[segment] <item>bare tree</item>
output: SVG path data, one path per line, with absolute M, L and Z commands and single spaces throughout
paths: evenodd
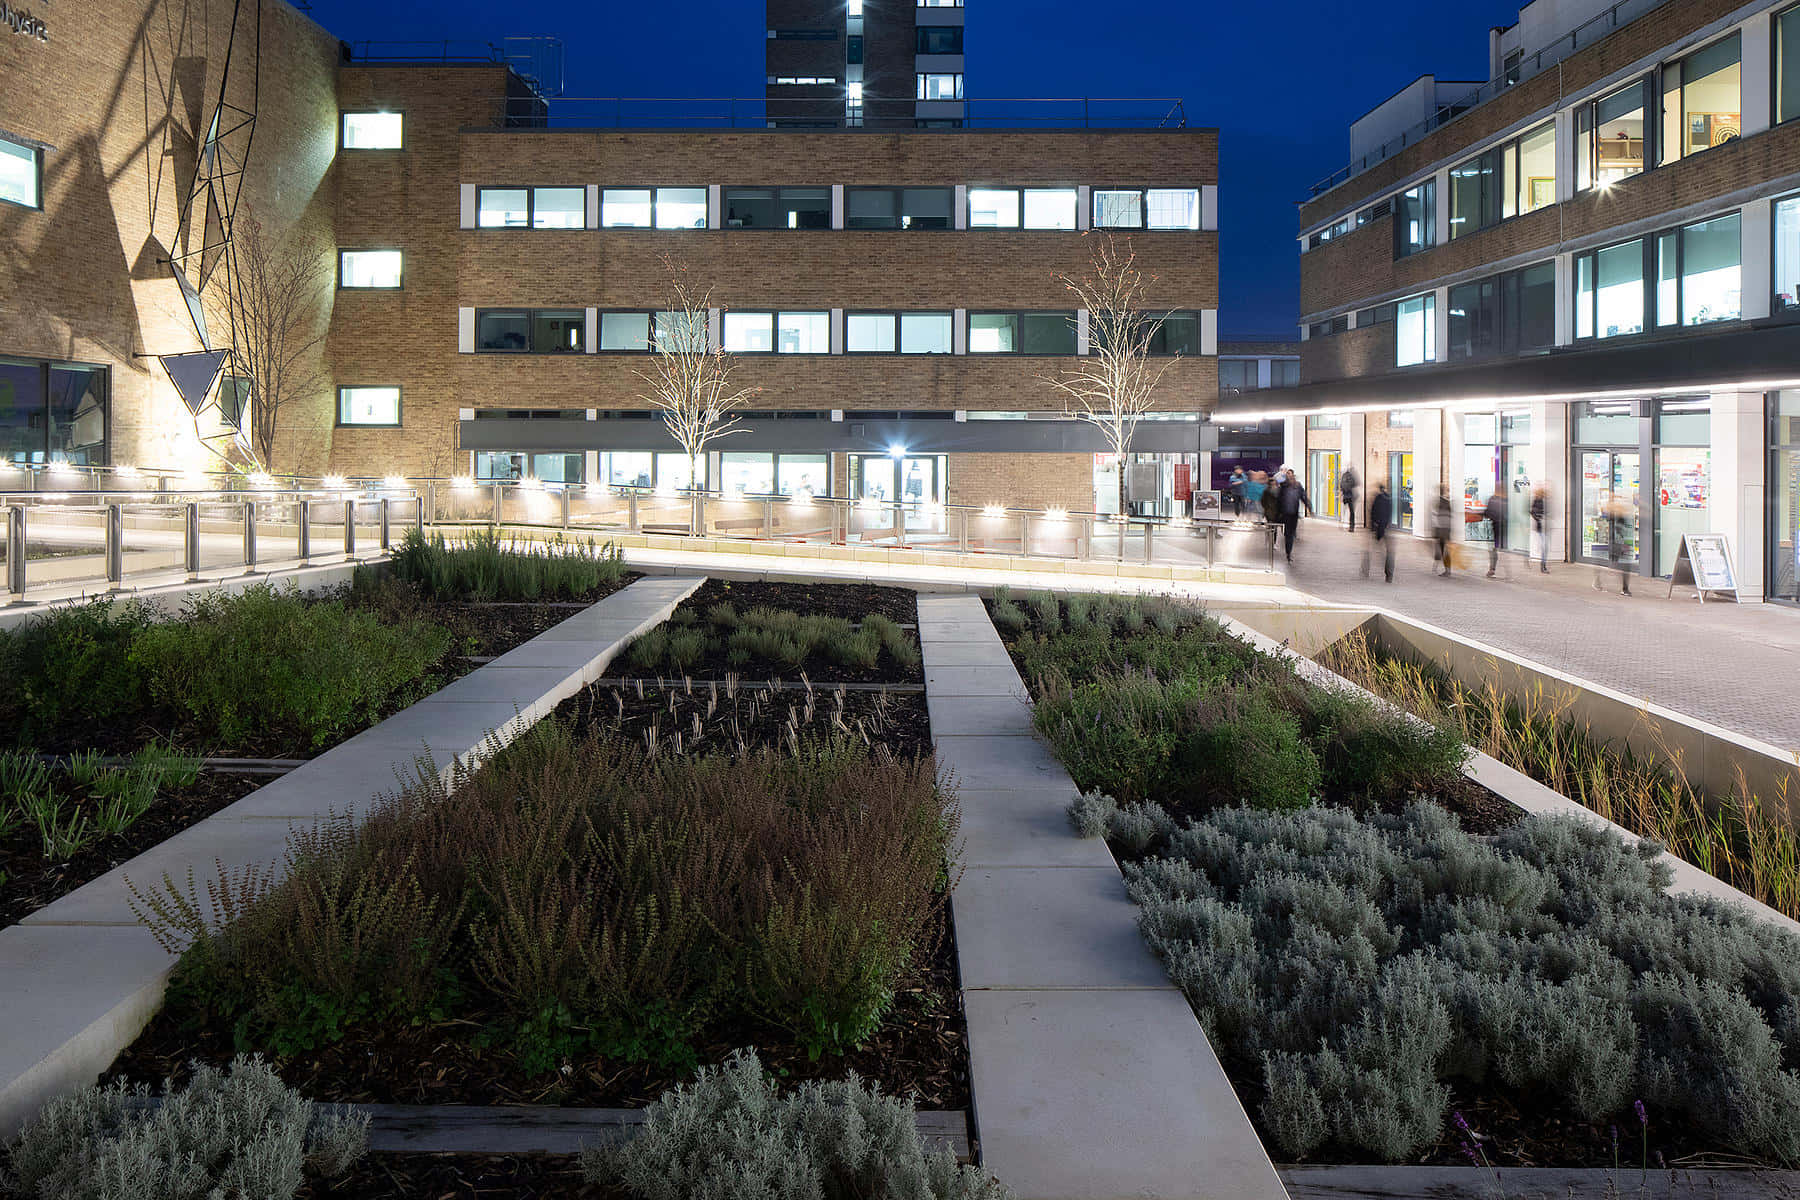
M 250 447 L 259 467 L 272 469 L 276 432 L 283 411 L 313 398 L 329 383 L 321 352 L 325 337 L 325 314 L 332 271 L 328 253 L 294 235 L 279 241 L 246 210 L 233 223 L 226 283 L 226 302 L 231 322 L 235 371 L 249 381 Z
M 694 282 L 686 265 L 666 256 L 663 261 L 670 275 L 670 290 L 664 311 L 658 314 L 652 369 L 637 373 L 648 389 L 645 397 L 662 415 L 666 428 L 689 459 L 689 488 L 699 491 L 699 460 L 713 440 L 744 431 L 736 416 L 761 389 L 735 386 L 732 376 L 734 364 L 731 354 L 711 344 L 707 331 L 713 291 Z M 697 520 L 690 526 L 696 535 L 701 531 Z M 665 320 L 675 328 L 663 328 Z
M 1146 310 L 1153 278 L 1145 276 L 1135 265 L 1135 253 L 1128 238 L 1121 245 L 1109 234 L 1097 238 L 1086 275 L 1060 277 L 1079 307 L 1088 312 L 1089 354 L 1074 360 L 1076 364 L 1048 381 L 1063 394 L 1066 414 L 1094 425 L 1103 435 L 1119 466 L 1119 515 L 1127 514 L 1127 459 L 1140 418 L 1151 409 L 1157 388 L 1172 359 L 1151 359 L 1150 348 L 1165 319 Z

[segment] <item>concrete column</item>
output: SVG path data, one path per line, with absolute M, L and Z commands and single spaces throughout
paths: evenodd
M 1771 315 L 1773 284 L 1772 201 L 1768 198 L 1759 198 L 1746 204 L 1741 211 L 1740 220 L 1741 240 L 1741 289 L 1742 317 L 1747 320 L 1765 318 Z
M 1362 494 L 1358 501 L 1359 508 L 1365 513 L 1371 476 L 1366 453 L 1366 415 L 1362 413 L 1345 413 L 1341 422 L 1342 445 L 1341 458 L 1342 468 L 1355 468 Z M 1331 481 L 1331 485 L 1335 487 L 1338 481 Z M 1358 525 L 1362 524 L 1360 511 Z
M 1772 116 L 1773 94 L 1773 9 L 1766 9 L 1749 18 L 1740 28 L 1741 99 L 1740 136 L 1748 137 L 1768 129 Z
M 1574 278 L 1573 255 L 1569 253 L 1555 255 L 1554 261 L 1556 282 L 1555 301 L 1555 345 L 1560 346 L 1572 345 L 1574 338 Z
M 1217 330 L 1218 324 L 1218 311 L 1214 309 L 1202 309 L 1200 315 L 1200 331 L 1201 341 L 1200 354 L 1205 355 L 1216 355 L 1218 342 Z
M 1303 478 L 1306 469 L 1307 445 L 1307 417 L 1303 415 L 1285 417 L 1284 422 L 1284 434 L 1283 465 L 1289 465 L 1301 473 Z
M 953 210 L 953 227 L 957 230 L 966 230 L 968 226 L 968 188 L 966 184 L 959 184 L 954 187 Z
M 1568 403 L 1560 401 L 1533 401 L 1530 407 L 1531 439 L 1526 448 L 1527 467 L 1533 487 L 1544 484 L 1548 489 L 1545 522 L 1549 561 L 1567 561 L 1569 515 L 1579 502 L 1578 489 L 1572 488 L 1569 476 Z
M 1452 533 L 1453 540 L 1466 541 L 1466 522 L 1462 519 L 1464 463 L 1465 414 L 1459 411 L 1444 410 L 1441 415 L 1442 445 L 1442 479 L 1449 487 L 1453 512 Z M 1431 497 L 1435 503 L 1435 491 Z M 1479 498 L 1484 503 L 1486 496 Z
M 1576 128 L 1573 108 L 1557 112 L 1554 117 L 1556 149 L 1556 195 L 1559 203 L 1569 201 L 1575 194 L 1577 149 L 1576 140 Z
M 473 353 L 475 348 L 475 309 L 471 307 L 458 307 L 458 353 Z
M 843 184 L 831 185 L 831 228 L 835 230 L 842 230 L 845 226 L 845 189 Z
M 1077 310 L 1077 321 L 1077 355 L 1082 356 L 1088 355 L 1090 351 L 1090 311 L 1084 308 Z
M 1201 206 L 1200 218 L 1201 229 L 1205 231 L 1217 231 L 1219 227 L 1219 189 L 1217 185 L 1206 185 L 1201 188 L 1200 202 Z
M 1090 229 L 1092 213 L 1091 189 L 1089 185 L 1077 185 L 1077 229 L 1083 231 Z
M 1414 500 L 1414 535 L 1423 538 L 1429 538 L 1433 511 L 1440 484 L 1443 480 L 1443 417 L 1440 409 L 1422 408 L 1415 411 L 1413 436 Z
M 953 355 L 967 355 L 967 309 L 953 309 Z
M 585 312 L 584 346 L 586 353 L 593 354 L 598 352 L 598 310 L 594 307 L 586 307 Z
M 707 228 L 713 230 L 722 228 L 723 217 L 722 206 L 722 184 L 708 185 L 707 192 L 708 197 Z
M 477 190 L 475 184 L 461 184 L 460 189 L 460 228 L 465 229 L 477 228 Z
M 716 307 L 707 309 L 707 338 L 709 350 L 717 351 L 722 348 L 723 318 L 723 309 Z
M 596 229 L 600 227 L 601 204 L 600 189 L 598 184 L 585 186 L 586 196 L 584 210 L 584 224 L 587 229 Z
M 1448 287 L 1436 288 L 1433 309 L 1433 353 L 1430 361 L 1441 362 L 1448 362 L 1448 322 L 1449 312 Z
M 1764 395 L 1759 392 L 1721 392 L 1712 394 L 1711 436 L 1712 442 L 1709 519 L 1711 532 L 1725 535 L 1743 600 L 1759 603 L 1765 594 L 1766 496 L 1766 413 Z M 1643 477 L 1653 485 L 1654 476 L 1646 469 Z M 1654 501 L 1653 492 L 1646 491 L 1646 501 Z
M 1436 173 L 1434 191 L 1435 225 L 1435 235 L 1432 241 L 1432 245 L 1441 245 L 1449 242 L 1450 208 L 1449 169 L 1445 168 Z
M 844 354 L 846 345 L 845 324 L 845 310 L 841 308 L 832 308 L 830 312 L 830 354 L 839 355 Z

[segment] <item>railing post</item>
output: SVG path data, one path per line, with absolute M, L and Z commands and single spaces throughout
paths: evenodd
M 763 534 L 765 540 L 772 540 L 774 535 L 773 528 L 773 499 L 766 496 L 763 500 L 763 523 L 764 527 Z
M 894 504 L 893 516 L 896 545 L 902 547 L 906 545 L 905 512 L 904 501 L 897 499 Z
M 425 503 L 423 498 L 415 497 L 415 514 L 414 529 L 418 536 L 423 540 L 425 525 Z M 433 494 L 433 512 L 435 518 L 435 494 Z
M 257 532 L 257 504 L 253 501 L 245 501 L 243 507 L 243 551 L 246 574 L 254 573 L 258 559 Z
M 354 558 L 356 551 L 355 510 L 357 502 L 353 499 L 346 499 L 344 503 L 344 552 L 347 558 Z
M 383 496 L 379 501 L 380 531 L 380 545 L 383 550 L 388 550 L 391 545 L 390 497 Z
M 959 552 L 966 554 L 970 552 L 969 525 L 969 509 L 964 507 L 957 510 L 959 519 Z
M 492 486 L 493 516 L 493 523 L 497 525 L 503 523 L 503 485 L 497 481 Z
M 1143 526 L 1143 540 L 1144 544 L 1143 559 L 1144 566 L 1152 563 L 1154 523 L 1146 520 Z
M 123 580 L 123 506 L 119 502 L 106 505 L 105 547 L 106 571 L 108 582 L 115 587 L 121 585 Z
M 191 577 L 197 575 L 200 570 L 199 504 L 191 501 L 184 505 L 184 565 L 186 573 Z
M 310 499 L 302 494 L 297 500 L 296 519 L 296 547 L 297 557 L 302 563 L 310 559 Z
M 23 595 L 26 587 L 26 511 L 23 505 L 15 505 L 7 507 L 8 531 L 8 549 L 7 566 L 8 592 L 16 595 Z
M 432 481 L 427 483 L 424 495 L 419 497 L 419 522 L 421 529 L 426 519 L 425 514 L 427 503 L 431 514 L 430 519 L 434 524 L 437 520 L 436 482 Z
M 565 484 L 560 493 L 561 519 L 561 528 L 568 529 L 571 525 L 571 495 L 569 487 Z
M 633 489 L 628 495 L 628 531 L 633 532 L 638 532 L 640 528 L 639 511 L 639 493 Z
M 1030 556 L 1031 552 L 1030 545 L 1030 514 L 1021 512 L 1019 520 L 1020 524 L 1020 552 L 1022 556 Z
M 696 537 L 704 537 L 706 532 L 706 516 L 707 494 L 703 491 L 695 491 L 691 517 L 691 534 Z

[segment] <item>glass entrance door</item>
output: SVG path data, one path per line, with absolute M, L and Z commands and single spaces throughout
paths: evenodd
M 852 498 L 858 501 L 855 523 L 858 528 L 871 531 L 893 529 L 893 506 L 897 501 L 906 505 L 906 529 L 915 531 L 928 530 L 942 531 L 943 521 L 941 510 L 933 507 L 944 504 L 945 480 L 945 458 L 938 455 L 852 455 L 850 461 L 850 485 Z
M 1389 487 L 1394 506 L 1393 522 L 1397 527 L 1411 531 L 1414 527 L 1414 502 L 1413 456 L 1411 452 L 1396 451 L 1389 454 Z
M 1310 477 L 1313 484 L 1308 490 L 1317 516 L 1336 518 L 1341 516 L 1340 488 L 1341 472 L 1341 452 L 1336 450 L 1315 450 L 1310 453 Z
M 1639 503 L 1640 455 L 1636 452 L 1597 450 L 1583 450 L 1581 454 L 1581 543 L 1578 549 L 1580 558 L 1597 563 L 1614 563 L 1614 538 L 1618 541 L 1616 561 L 1623 565 L 1635 565 L 1639 559 L 1640 510 Z

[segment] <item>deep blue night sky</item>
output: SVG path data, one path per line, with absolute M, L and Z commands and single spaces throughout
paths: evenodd
M 1095 4 L 1093 0 L 968 0 L 968 96 L 981 97 L 1163 96 L 1184 98 L 1189 124 L 1219 126 L 1221 142 L 1223 336 L 1297 336 L 1296 203 L 1310 184 L 1347 161 L 1349 122 L 1423 72 L 1454 80 L 1485 77 L 1487 28 L 1516 20 L 1519 0 L 1470 0 L 1449 9 L 1455 20 L 1417 21 L 1400 10 L 1328 0 L 1202 0 Z M 619 0 L 556 4 L 530 0 L 314 0 L 313 16 L 343 40 L 490 39 L 523 34 L 553 34 L 565 40 L 567 96 L 762 96 L 765 9 L 760 0 L 683 0 L 679 3 L 629 3 Z

